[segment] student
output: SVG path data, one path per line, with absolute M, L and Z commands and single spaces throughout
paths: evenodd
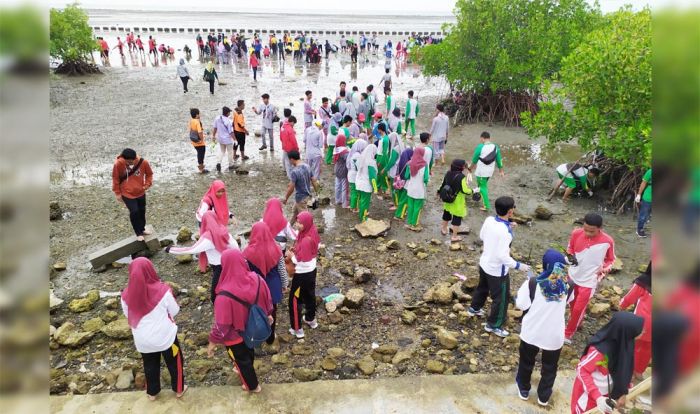
M 380 194 L 387 195 L 389 191 L 390 184 L 388 180 L 388 172 L 390 159 L 392 152 L 391 143 L 387 134 L 386 125 L 382 124 L 378 124 L 376 138 L 377 136 L 377 157 L 376 157 L 378 169 L 378 175 L 377 184 Z
M 652 282 L 652 266 L 650 262 L 644 272 L 634 280 L 633 286 L 621 301 L 618 308 L 622 310 L 629 308 L 634 303 L 634 314 L 644 319 L 644 329 L 642 335 L 636 339 L 634 351 L 634 375 L 641 378 L 651 359 L 652 341 L 652 308 L 653 302 L 651 286 Z
M 324 142 L 322 130 L 322 124 L 320 120 L 315 120 L 312 126 L 307 127 L 304 132 L 304 142 L 306 154 L 306 162 L 310 168 L 314 179 L 318 180 L 320 176 L 322 158 L 323 144 Z
M 348 171 L 348 179 L 350 191 L 349 204 L 349 208 L 354 212 L 358 212 L 358 193 L 356 187 L 356 180 L 358 169 L 358 165 L 362 152 L 368 145 L 367 141 L 359 138 L 353 145 L 347 157 L 346 163 L 346 167 Z
M 652 202 L 652 170 L 650 167 L 643 176 L 639 189 L 635 198 L 635 202 L 639 205 L 639 213 L 636 233 L 641 238 L 646 238 L 647 236 L 644 230 L 644 227 L 650 217 Z
M 361 128 L 360 123 L 358 119 L 355 119 L 348 115 L 345 119 L 350 118 L 351 120 L 350 125 L 347 127 L 350 135 L 350 140 L 357 140 L 359 137 L 361 132 Z
M 328 135 L 328 130 L 332 116 L 332 110 L 329 101 L 328 97 L 322 97 L 322 104 L 319 109 L 320 117 L 322 122 L 324 135 Z
M 296 240 L 297 234 L 285 217 L 283 212 L 281 199 L 274 197 L 276 198 L 270 198 L 266 203 L 262 219 L 268 226 L 275 240 L 278 244 L 283 252 L 286 251 L 287 246 L 292 246 Z
M 185 65 L 185 60 L 181 58 L 178 66 L 177 69 L 177 74 L 179 78 L 180 78 L 183 85 L 184 93 L 187 93 L 188 91 L 187 85 L 190 78 L 188 70 L 186 66 Z
M 397 220 L 404 220 L 407 212 L 408 204 L 407 192 L 405 186 L 406 180 L 403 178 L 409 162 L 412 157 L 414 152 L 413 148 L 407 147 L 409 148 L 404 149 L 400 156 L 397 168 L 397 177 L 395 187 L 400 187 L 395 190 L 396 194 L 395 197 L 397 201 L 395 213 L 393 218 Z
M 228 205 L 226 189 L 223 181 L 219 180 L 214 180 L 201 200 L 200 204 L 195 214 L 198 225 L 198 227 L 201 227 L 201 222 L 204 215 L 207 211 L 213 211 L 215 214 L 218 222 L 226 227 L 231 219 L 236 223 L 233 213 L 231 213 Z
M 345 81 L 341 81 L 339 85 L 339 90 L 336 95 L 336 102 L 340 99 L 344 92 L 346 92 L 346 85 L 347 85 Z
M 250 158 L 245 155 L 245 150 L 246 138 L 249 134 L 245 124 L 245 118 L 243 112 L 245 105 L 244 100 L 237 100 L 237 106 L 234 110 L 233 120 L 234 134 L 236 141 L 233 146 L 234 159 L 238 158 L 236 152 L 239 147 L 240 149 L 240 155 L 242 160 L 247 160 Z
M 270 337 L 266 340 L 267 344 L 272 345 L 275 339 L 275 329 L 277 318 L 277 312 L 278 304 L 282 301 L 283 291 L 287 289 L 288 285 L 288 276 L 282 251 L 276 242 L 267 224 L 261 221 L 253 224 L 251 231 L 249 243 L 242 252 L 248 263 L 250 269 L 262 277 L 269 289 L 272 301 L 272 308 L 271 315 L 273 318 Z
M 385 73 L 382 78 L 380 82 L 383 86 L 383 89 L 386 95 L 387 91 L 391 91 L 392 84 L 392 80 L 390 72 L 389 68 L 385 69 Z M 387 103 L 387 116 L 391 111 Z
M 377 147 L 373 144 L 369 144 L 362 152 L 357 162 L 356 184 L 357 198 L 358 198 L 357 205 L 360 221 L 363 222 L 367 219 L 369 209 L 371 202 L 371 197 L 372 193 L 377 193 L 377 163 L 375 159 L 377 152 Z
M 483 242 L 483 249 L 479 262 L 479 283 L 473 294 L 472 302 L 467 312 L 469 316 L 485 316 L 483 308 L 488 295 L 492 300 L 490 313 L 485 326 L 485 330 L 500 337 L 507 337 L 510 333 L 504 329 L 507 318 L 507 308 L 510 301 L 510 283 L 509 268 L 526 272 L 531 268 L 527 265 L 514 260 L 510 255 L 510 246 L 514 237 L 510 221 L 515 209 L 515 203 L 512 197 L 502 196 L 495 201 L 496 216 L 490 216 L 485 219 L 480 232 L 480 238 Z
M 206 150 L 206 144 L 199 109 L 195 108 L 191 108 L 190 111 L 191 119 L 189 123 L 189 132 L 190 140 L 197 154 L 198 169 L 201 174 L 205 174 L 209 173 L 209 170 L 205 169 L 204 162 Z
M 425 158 L 432 175 L 432 169 L 434 162 L 434 153 L 433 148 L 430 144 L 430 134 L 426 132 L 422 132 L 419 136 L 420 142 L 415 147 L 423 147 L 425 150 Z
M 117 37 L 117 45 L 111 50 L 118 48 L 121 56 L 124 57 L 124 51 L 123 53 L 124 44 L 121 40 L 120 37 Z
M 149 400 L 154 401 L 161 390 L 160 376 L 161 356 L 164 360 L 170 374 L 172 390 L 176 393 L 176 397 L 180 398 L 187 390 L 184 379 L 184 372 L 182 351 L 177 336 L 178 328 L 173 318 L 177 315 L 180 309 L 168 285 L 161 281 L 151 261 L 143 257 L 139 257 L 129 264 L 129 278 L 127 286 L 121 293 L 121 305 L 133 335 L 135 347 L 142 357 L 146 382 L 146 390 Z
M 396 132 L 392 132 L 388 135 L 390 147 L 391 148 L 388 162 L 385 168 L 387 171 L 387 185 L 390 190 L 393 204 L 388 210 L 392 211 L 396 210 L 398 206 L 398 193 L 395 188 L 394 184 L 397 176 L 398 165 L 398 161 L 402 152 L 405 150 L 405 146 L 400 136 Z
M 387 121 L 390 131 L 395 132 L 400 135 L 402 135 L 403 131 L 401 119 L 401 113 L 399 108 L 394 107 L 390 113 L 389 113 Z
M 362 117 L 360 118 L 365 120 L 363 126 L 365 131 L 369 134 L 371 131 L 371 125 L 370 112 L 371 108 L 368 101 L 368 97 L 367 93 L 360 93 L 360 101 L 358 109 L 358 117 Z
M 566 281 L 565 258 L 563 254 L 554 249 L 550 249 L 542 256 L 543 272 L 539 275 L 525 281 L 518 291 L 516 299 L 516 306 L 520 309 L 528 312 L 523 316 L 520 335 L 519 356 L 519 362 L 516 377 L 516 384 L 518 388 L 519 397 L 524 400 L 528 399 L 531 386 L 531 377 L 537 354 L 542 351 L 542 359 L 541 376 L 537 390 L 537 401 L 540 406 L 548 406 L 557 373 L 559 357 L 563 346 L 566 302 L 566 298 L 568 287 Z
M 306 312 L 303 321 L 312 329 L 319 327 L 316 318 L 316 297 L 315 290 L 316 286 L 317 260 L 320 238 L 311 213 L 305 211 L 300 213 L 295 226 L 298 232 L 298 238 L 293 250 L 288 252 L 295 266 L 295 274 L 292 281 L 289 297 L 289 318 L 291 326 L 289 332 L 298 339 L 304 338 L 305 334 L 302 325 L 301 307 L 304 306 Z
M 301 161 L 298 151 L 289 151 L 288 156 L 293 166 L 290 176 L 290 180 L 283 202 L 285 205 L 292 193 L 295 193 L 295 202 L 292 217 L 289 222 L 294 225 L 299 214 L 307 209 L 307 203 L 312 199 L 311 190 L 312 185 L 317 192 L 319 183 L 312 175 L 310 167 Z
M 140 35 L 137 35 L 136 44 L 138 46 L 139 52 L 142 56 L 143 57 L 145 58 L 144 46 L 141 37 L 140 39 Z
M 149 46 L 149 57 L 150 59 L 150 55 L 153 54 L 156 61 L 158 57 L 158 56 L 156 48 L 156 43 L 155 38 L 154 40 L 152 36 L 149 36 L 148 44 Z
M 312 91 L 308 90 L 305 92 L 304 107 L 304 115 L 305 129 L 311 126 L 313 121 L 316 116 L 316 112 L 313 107 L 312 98 Z
M 254 81 L 257 81 L 257 72 L 259 64 L 259 52 L 257 52 L 250 55 L 249 64 L 252 69 L 253 73 Z
M 440 158 L 443 165 L 445 164 L 445 147 L 448 137 L 449 119 L 444 112 L 444 106 L 441 104 L 437 104 L 436 108 L 437 112 L 433 119 L 430 131 L 431 138 L 435 146 L 436 156 Z
M 274 149 L 273 119 L 277 116 L 277 108 L 269 102 L 270 95 L 266 93 L 261 96 L 262 103 L 257 106 L 252 108 L 257 115 L 262 115 L 262 129 L 261 133 L 262 139 L 262 146 L 258 149 L 261 151 L 267 149 L 266 136 L 269 136 L 270 150 L 272 153 Z
M 404 179 L 406 179 L 405 187 L 407 196 L 407 222 L 406 227 L 413 231 L 421 231 L 422 229 L 419 224 L 420 220 L 420 215 L 425 201 L 426 187 L 429 180 L 429 171 L 426 167 L 427 164 L 424 158 L 424 149 L 419 147 L 415 149 L 410 161 L 408 163 L 408 168 L 404 173 Z
M 614 240 L 602 230 L 603 224 L 603 219 L 598 213 L 589 213 L 585 215 L 583 227 L 573 230 L 567 248 L 567 253 L 574 256 L 576 260 L 569 268 L 569 279 L 573 286 L 572 294 L 569 299 L 570 307 L 570 318 L 567 324 L 565 334 L 565 343 L 570 344 L 572 336 L 577 330 L 585 314 L 587 307 L 595 292 L 597 285 L 610 270 L 615 259 Z
M 340 132 L 337 138 L 333 154 L 333 162 L 335 165 L 334 171 L 335 175 L 335 203 L 345 208 L 349 208 L 348 187 L 348 177 L 347 158 L 349 151 L 346 145 L 346 137 L 344 132 Z
M 146 197 L 145 193 L 152 185 L 153 177 L 153 173 L 149 163 L 141 157 L 138 157 L 135 151 L 130 148 L 125 148 L 117 158 L 114 164 L 112 174 L 112 189 L 118 202 L 123 203 L 127 208 L 129 212 L 129 216 L 132 227 L 139 241 L 143 241 L 145 236 L 151 233 L 145 229 L 146 223 Z
M 414 99 L 414 93 L 411 89 L 408 93 L 408 99 L 405 110 L 405 114 L 406 120 L 405 128 L 406 130 L 405 132 L 407 135 L 410 127 L 410 133 L 409 137 L 415 136 L 415 122 L 417 117 L 419 113 L 419 107 L 417 99 Z
M 245 331 L 249 313 L 249 304 L 255 303 L 267 314 L 269 323 L 274 322 L 271 314 L 273 307 L 270 292 L 266 284 L 258 274 L 250 270 L 242 253 L 238 250 L 228 250 L 222 256 L 222 270 L 220 283 L 216 290 L 216 298 L 214 304 L 214 321 L 209 336 L 208 355 L 211 359 L 218 344 L 226 347 L 227 353 L 233 364 L 233 369 L 240 377 L 242 384 L 242 390 L 258 394 L 261 390 L 254 367 L 255 354 L 253 349 L 248 348 L 240 334 Z M 233 295 L 240 300 L 237 300 L 228 295 Z
M 570 164 L 565 163 L 558 166 L 556 170 L 560 180 L 555 188 L 556 189 L 563 184 L 567 185 L 562 199 L 563 202 L 567 202 L 572 192 L 577 188 L 579 188 L 587 193 L 590 198 L 594 195 L 588 183 L 596 177 L 598 176 L 600 171 L 594 167 L 583 166 L 579 164 Z
M 214 67 L 213 61 L 208 62 L 203 75 L 203 80 L 209 83 L 209 89 L 212 96 L 214 93 L 214 81 L 218 82 L 218 75 Z
M 297 121 L 296 117 L 289 115 L 286 120 L 283 120 L 280 130 L 280 138 L 283 152 L 282 157 L 283 165 L 288 178 L 291 179 L 291 171 L 293 166 L 290 161 L 289 155 L 292 151 L 299 152 L 299 148 L 294 127 Z M 290 109 L 285 109 L 285 115 L 287 110 L 291 114 Z
M 341 115 L 337 112 L 334 116 L 332 125 L 329 128 L 329 132 L 326 136 L 324 143 L 326 149 L 325 154 L 324 161 L 326 165 L 331 165 L 333 161 L 333 154 L 336 143 L 337 138 L 340 125 L 336 125 L 340 122 L 342 122 L 342 118 L 338 122 L 336 115 Z
M 350 128 L 354 119 L 351 116 L 347 115 L 342 118 L 342 124 L 339 129 L 339 134 L 343 134 L 346 139 L 346 146 L 351 147 L 355 140 L 352 138 Z
M 212 304 L 214 302 L 215 296 L 215 291 L 221 272 L 221 254 L 228 249 L 239 249 L 238 245 L 236 241 L 229 233 L 225 225 L 221 224 L 213 211 L 208 211 L 203 215 L 200 230 L 200 236 L 196 243 L 188 247 L 175 247 L 169 246 L 165 248 L 166 252 L 175 255 L 198 254 L 199 270 L 201 273 L 205 273 L 209 264 L 212 269 L 212 278 L 210 291 Z
M 362 113 L 358 114 L 357 118 L 352 124 L 350 128 L 351 128 L 351 135 L 359 137 L 361 134 L 365 134 L 364 122 L 365 122 L 365 113 Z
M 234 154 L 233 150 L 234 140 L 233 141 L 234 135 L 233 123 L 230 117 L 232 110 L 225 105 L 222 109 L 222 114 L 217 117 L 214 123 L 212 134 L 217 142 L 219 143 L 220 151 L 217 162 L 216 167 L 217 172 L 221 172 L 221 163 L 223 160 L 225 154 L 228 154 L 228 170 L 233 170 L 237 167 L 234 164 Z
M 451 221 L 452 231 L 451 242 L 458 242 L 463 239 L 459 234 L 462 221 L 467 216 L 467 209 L 465 195 L 470 195 L 474 192 L 468 185 L 467 179 L 463 173 L 466 166 L 466 161 L 461 159 L 456 159 L 452 161 L 450 169 L 444 176 L 443 181 L 438 190 L 438 194 L 445 185 L 449 185 L 455 195 L 455 199 L 451 202 L 443 201 L 443 210 L 441 232 L 445 236 L 449 234 L 448 226 Z
M 383 121 L 383 116 L 381 112 L 377 111 L 378 112 L 375 112 L 373 116 L 374 126 L 372 130 L 372 134 L 375 138 L 379 136 L 378 129 L 379 125 L 384 125 L 387 134 L 391 131 L 388 124 L 384 119 Z
M 628 391 L 628 387 L 632 378 L 634 362 L 634 341 L 643 331 L 643 319 L 631 313 L 625 312 L 615 312 L 612 316 L 611 320 L 590 339 L 584 351 L 576 370 L 577 375 L 573 387 L 571 401 L 571 414 L 581 414 L 597 407 L 600 412 L 607 413 L 612 413 L 613 409 L 607 402 L 608 397 L 619 405 L 623 405 Z
M 490 205 L 488 191 L 488 181 L 492 176 L 497 166 L 502 177 L 505 176 L 500 148 L 498 145 L 491 142 L 491 138 L 489 132 L 483 131 L 480 137 L 481 143 L 475 149 L 472 159 L 472 163 L 469 168 L 470 172 L 475 170 L 475 174 L 482 198 L 483 204 L 482 211 L 489 211 Z

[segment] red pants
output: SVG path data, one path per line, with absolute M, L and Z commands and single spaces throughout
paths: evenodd
M 645 371 L 651 359 L 651 342 L 649 341 L 636 340 L 635 344 L 634 357 L 634 373 L 640 375 Z
M 570 339 L 577 330 L 585 315 L 587 307 L 595 292 L 595 288 L 590 288 L 584 287 L 574 284 L 573 287 L 573 297 L 570 301 L 570 317 L 565 329 L 565 337 Z

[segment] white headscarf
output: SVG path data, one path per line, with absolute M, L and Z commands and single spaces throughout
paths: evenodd
M 346 167 L 351 170 L 352 163 L 352 159 L 354 154 L 361 154 L 363 150 L 367 147 L 368 143 L 367 141 L 360 139 L 359 138 L 352 146 L 350 152 L 347 157 L 346 162 Z
M 400 155 L 403 151 L 405 148 L 405 146 L 402 140 L 398 135 L 396 132 L 393 132 L 389 134 L 389 138 L 392 150 L 397 152 Z
M 374 167 L 376 170 L 377 166 L 376 159 L 375 159 L 377 152 L 377 147 L 373 144 L 368 144 L 366 148 L 362 151 L 358 165 L 358 172 L 362 174 L 368 174 L 369 167 Z

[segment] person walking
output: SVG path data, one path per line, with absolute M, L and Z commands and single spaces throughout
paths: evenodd
M 414 152 L 413 148 L 408 147 L 402 151 L 398 162 L 396 179 L 394 183 L 396 203 L 396 208 L 393 219 L 403 221 L 406 216 L 408 205 L 407 191 L 405 187 L 406 181 L 403 177 L 404 177 L 408 164 L 412 157 Z
M 404 179 L 406 180 L 405 187 L 407 194 L 407 222 L 406 227 L 413 231 L 421 231 L 420 222 L 420 215 L 425 201 L 426 189 L 429 179 L 429 171 L 426 167 L 427 164 L 424 158 L 424 149 L 419 147 L 414 150 L 411 160 L 408 162 L 408 168 L 404 173 Z
M 446 236 L 451 232 L 447 225 L 451 224 L 452 233 L 451 242 L 460 242 L 462 238 L 459 234 L 462 221 L 467 215 L 467 208 L 465 195 L 471 195 L 474 191 L 468 186 L 468 181 L 463 172 L 466 167 L 466 161 L 462 159 L 456 159 L 452 161 L 450 169 L 445 175 L 438 191 L 438 196 L 445 187 L 449 186 L 454 197 L 454 201 L 449 201 L 443 200 L 443 211 L 441 229 L 441 233 Z
M 377 193 L 377 163 L 375 158 L 377 153 L 377 147 L 373 144 L 368 144 L 361 154 L 357 162 L 356 189 L 358 196 L 357 206 L 360 222 L 364 222 L 368 218 L 368 213 L 371 203 L 371 197 L 372 193 Z
M 641 238 L 646 238 L 647 236 L 644 227 L 649 219 L 651 213 L 652 199 L 652 169 L 648 168 L 643 176 L 639 189 L 635 198 L 635 203 L 639 204 L 639 211 L 636 234 Z
M 307 203 L 312 199 L 311 190 L 312 185 L 317 192 L 319 183 L 313 176 L 312 172 L 309 166 L 300 160 L 300 155 L 298 151 L 289 151 L 288 156 L 293 167 L 290 173 L 290 180 L 283 202 L 285 205 L 293 192 L 295 195 L 295 203 L 293 209 L 293 213 L 290 222 L 293 226 L 296 223 L 298 215 L 307 209 Z
M 234 159 L 238 158 L 236 152 L 240 147 L 240 156 L 243 161 L 250 159 L 245 153 L 246 138 L 249 134 L 245 124 L 245 118 L 243 112 L 245 105 L 244 100 L 237 100 L 237 106 L 234 111 L 233 121 L 234 129 L 234 136 L 237 142 L 233 144 Z
M 410 127 L 410 133 L 409 137 L 415 136 L 415 122 L 420 110 L 417 99 L 414 98 L 414 91 L 410 90 L 408 93 L 408 100 L 406 104 L 405 113 L 405 133 L 408 134 Z
M 368 144 L 366 140 L 358 139 L 352 146 L 347 157 L 346 166 L 348 170 L 348 179 L 350 191 L 349 204 L 349 208 L 354 212 L 358 212 L 358 193 L 356 187 L 356 180 L 358 169 L 358 165 L 362 152 Z
M 198 167 L 200 174 L 206 174 L 210 171 L 206 169 L 204 164 L 206 149 L 206 145 L 204 133 L 200 116 L 200 112 L 198 108 L 191 108 L 190 111 L 191 118 L 189 124 L 189 134 L 190 140 L 197 154 Z
M 504 327 L 507 320 L 507 310 L 510 299 L 510 283 L 509 268 L 526 272 L 531 269 L 528 265 L 517 261 L 510 256 L 510 247 L 514 237 L 510 219 L 513 215 L 515 210 L 515 203 L 512 197 L 502 196 L 495 201 L 496 216 L 490 216 L 485 219 L 480 232 L 480 238 L 483 242 L 483 249 L 479 262 L 479 283 L 473 294 L 471 305 L 467 312 L 469 316 L 478 316 L 482 317 L 486 314 L 483 309 L 488 295 L 492 300 L 490 312 L 485 325 L 486 332 L 492 333 L 500 337 L 506 337 L 510 334 Z
M 320 177 L 322 159 L 322 155 L 324 142 L 322 130 L 322 124 L 320 120 L 315 120 L 312 125 L 306 128 L 304 132 L 304 141 L 306 156 L 306 162 L 310 168 L 314 179 L 318 180 Z
M 313 106 L 312 99 L 312 91 L 308 90 L 305 92 L 304 107 L 304 116 L 305 128 L 311 126 L 313 121 L 316 116 L 316 111 Z
M 440 158 L 442 164 L 445 165 L 445 147 L 448 137 L 449 123 L 449 119 L 444 112 L 444 104 L 437 104 L 436 109 L 436 114 L 432 121 L 430 132 L 431 138 L 435 147 L 435 155 Z
M 312 329 L 316 329 L 319 325 L 316 319 L 316 292 L 317 259 L 319 246 L 321 240 L 311 214 L 306 211 L 300 213 L 295 226 L 298 232 L 298 238 L 293 250 L 289 250 L 288 254 L 295 266 L 295 274 L 292 281 L 289 297 L 289 318 L 291 326 L 289 332 L 298 339 L 303 339 L 305 335 L 301 320 Z M 305 314 L 302 319 L 301 309 L 302 305 L 305 309 Z
M 145 257 L 140 257 L 129 263 L 129 277 L 127 286 L 121 293 L 121 306 L 133 336 L 135 347 L 142 357 L 145 379 L 146 390 L 149 400 L 154 401 L 161 390 L 161 357 L 165 363 L 170 375 L 171 387 L 177 398 L 181 398 L 186 391 L 188 387 L 185 383 L 182 349 L 177 338 L 178 327 L 174 320 L 180 309 L 173 295 L 169 286 L 161 281 L 151 261 Z
M 138 240 L 143 241 L 145 235 L 149 235 L 151 232 L 145 229 L 146 223 L 146 192 L 152 185 L 153 177 L 153 173 L 149 163 L 143 158 L 138 156 L 134 150 L 130 148 L 125 148 L 117 158 L 114 164 L 112 174 L 112 189 L 118 202 L 123 203 L 127 207 L 131 224 Z
M 395 185 L 396 179 L 398 175 L 398 163 L 401 153 L 405 150 L 405 146 L 401 137 L 395 132 L 391 132 L 388 136 L 391 149 L 388 162 L 386 166 L 388 187 L 390 191 L 392 199 L 392 206 L 388 209 L 391 211 L 395 211 L 398 207 L 399 202 L 398 197 L 398 191 Z
M 299 148 L 294 127 L 297 121 L 295 117 L 290 115 L 287 119 L 283 121 L 280 130 L 280 138 L 283 152 L 282 156 L 283 166 L 287 176 L 291 181 L 291 172 L 293 167 L 289 157 L 289 155 L 292 151 L 299 152 Z
M 226 227 L 232 218 L 235 225 L 237 222 L 230 210 L 228 203 L 226 190 L 224 182 L 220 180 L 214 180 L 205 194 L 202 198 L 195 215 L 199 229 L 204 215 L 208 211 L 213 211 L 215 214 L 218 222 Z
M 285 217 L 283 212 L 282 203 L 279 198 L 274 197 L 269 199 L 266 203 L 263 214 L 262 221 L 268 225 L 269 229 L 275 240 L 283 252 L 286 252 L 287 246 L 293 246 L 297 238 L 297 234 Z
M 207 352 L 209 358 L 213 357 L 217 346 L 223 346 L 233 365 L 233 371 L 238 374 L 241 381 L 243 390 L 253 393 L 258 393 L 262 390 L 254 366 L 255 354 L 254 349 L 248 348 L 240 333 L 245 331 L 251 305 L 258 305 L 268 317 L 268 322 L 272 324 L 273 320 L 271 315 L 273 308 L 270 292 L 266 284 L 258 274 L 250 270 L 245 258 L 239 250 L 227 250 L 222 256 L 222 269 L 220 282 L 216 290 L 216 298 L 214 302 L 214 320 L 209 336 L 209 341 Z
M 222 114 L 218 116 L 215 120 L 213 127 L 212 135 L 219 144 L 220 151 L 218 157 L 216 167 L 217 172 L 221 172 L 222 169 L 221 164 L 225 155 L 228 154 L 228 170 L 233 170 L 237 167 L 234 164 L 234 154 L 233 150 L 234 140 L 234 136 L 233 123 L 230 117 L 232 110 L 225 105 L 222 109 Z
M 377 137 L 377 155 L 376 159 L 378 168 L 378 173 L 377 184 L 380 198 L 389 194 L 389 186 L 391 185 L 388 178 L 389 162 L 392 152 L 391 144 L 386 129 L 387 129 L 385 124 L 378 124 L 376 139 Z
M 253 73 L 254 81 L 257 81 L 257 73 L 259 65 L 259 52 L 257 52 L 250 55 L 249 64 L 252 69 Z
M 531 378 L 537 354 L 542 350 L 542 358 L 541 376 L 537 390 L 537 401 L 540 406 L 548 406 L 557 373 L 558 363 L 563 345 L 565 320 L 566 300 L 568 286 L 566 282 L 565 258 L 563 254 L 553 249 L 548 249 L 542 258 L 543 272 L 536 277 L 531 277 L 522 284 L 518 291 L 516 299 L 516 307 L 525 312 L 522 321 L 520 336 L 519 355 L 519 362 L 516 377 L 516 383 L 520 399 L 528 400 L 531 387 Z
M 185 64 L 185 60 L 184 59 L 180 59 L 179 64 L 177 68 L 177 75 L 181 80 L 183 87 L 184 93 L 187 93 L 188 91 L 187 85 L 190 78 L 188 70 Z
M 337 138 L 333 154 L 333 158 L 335 178 L 335 204 L 345 208 L 349 208 L 349 199 L 348 176 L 347 159 L 349 151 L 346 145 L 346 136 L 342 131 Z
M 266 136 L 269 137 L 270 146 L 270 151 L 274 152 L 274 126 L 275 118 L 277 118 L 277 108 L 270 103 L 270 95 L 266 93 L 261 96 L 262 102 L 257 107 L 253 107 L 253 111 L 258 115 L 262 115 L 262 129 L 261 133 L 262 139 L 262 146 L 258 149 L 262 151 L 268 148 L 266 141 Z
M 489 132 L 483 131 L 480 137 L 481 143 L 475 149 L 472 159 L 472 163 L 469 168 L 470 172 L 475 172 L 477 182 L 482 197 L 483 205 L 480 209 L 487 212 L 490 208 L 488 189 L 488 182 L 497 166 L 502 177 L 505 177 L 500 147 L 491 141 L 491 137 Z
M 214 83 L 218 81 L 218 75 L 215 69 L 213 62 L 209 61 L 204 71 L 203 80 L 209 83 L 209 88 L 211 95 L 214 95 Z

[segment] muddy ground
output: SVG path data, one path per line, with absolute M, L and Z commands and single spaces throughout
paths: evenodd
M 230 205 L 241 223 L 230 232 L 242 231 L 259 218 L 267 198 L 283 196 L 287 184 L 279 152 L 258 152 L 259 138 L 249 137 L 249 160 L 239 167 L 250 172 L 249 176 L 225 172 L 196 175 L 195 153 L 186 137 L 189 107 L 199 107 L 207 130 L 223 105 L 234 106 L 237 99 L 245 99 L 249 107 L 266 91 L 278 107 L 290 107 L 300 120 L 303 91 L 311 88 L 318 103 L 322 96 L 333 97 L 341 79 L 361 87 L 378 82 L 383 72 L 383 59 L 352 65 L 346 55 L 318 65 L 265 63 L 261 78 L 256 84 L 243 66 L 219 68 L 220 78 L 227 83 L 210 96 L 205 83 L 194 81 L 189 94 L 183 94 L 173 67 L 106 69 L 104 74 L 82 78 L 51 78 L 51 196 L 63 209 L 63 219 L 51 222 L 51 260 L 67 263 L 67 270 L 52 275 L 51 286 L 64 303 L 51 313 L 51 325 L 58 327 L 69 321 L 80 327 L 83 322 L 98 316 L 110 321 L 107 296 L 100 299 L 91 310 L 77 314 L 68 310 L 67 303 L 93 289 L 114 293 L 124 288 L 128 277 L 126 266 L 94 273 L 87 259 L 89 253 L 132 234 L 126 210 L 111 193 L 111 166 L 117 154 L 127 145 L 151 162 L 155 175 L 153 188 L 148 192 L 148 221 L 161 237 L 174 235 L 182 225 L 195 230 L 194 210 L 213 179 L 220 178 L 227 184 Z M 367 293 L 362 307 L 330 315 L 319 307 L 320 329 L 309 330 L 301 347 L 286 334 L 280 335 L 279 356 L 273 357 L 269 349 L 257 358 L 262 382 L 287 382 L 313 378 L 352 378 L 365 376 L 355 364 L 373 351 L 373 344 L 394 346 L 380 348 L 385 355 L 373 352 L 377 363 L 371 377 L 429 374 L 440 371 L 429 360 L 441 362 L 444 372 L 459 374 L 471 372 L 513 372 L 516 366 L 519 323 L 510 318 L 511 337 L 505 340 L 483 333 L 482 320 L 466 317 L 462 309 L 470 303 L 420 304 L 427 289 L 440 282 L 457 282 L 454 272 L 467 276 L 466 286 L 478 278 L 478 229 L 486 216 L 471 200 L 466 224 L 472 229 L 459 251 L 450 251 L 448 239 L 440 234 L 441 204 L 434 195 L 447 166 L 437 165 L 430 185 L 420 233 L 410 232 L 395 220 L 384 239 L 362 239 L 351 228 L 358 222 L 356 214 L 330 205 L 315 211 L 316 222 L 324 227 L 322 238 L 325 245 L 317 279 L 317 295 L 359 287 Z M 553 244 L 566 245 L 574 220 L 591 210 L 601 210 L 599 199 L 576 199 L 566 207 L 558 201 L 543 202 L 555 177 L 554 166 L 578 158 L 577 146 L 546 147 L 540 140 L 532 140 L 519 128 L 478 124 L 452 128 L 447 147 L 448 159 L 470 157 L 480 132 L 486 129 L 503 148 L 506 178 L 494 177 L 490 189 L 492 199 L 505 194 L 515 196 L 518 213 L 530 215 L 540 203 L 556 213 L 549 222 L 536 220 L 515 229 L 514 256 L 536 265 L 544 251 Z M 208 289 L 210 276 L 199 274 L 195 262 L 180 265 L 175 257 L 161 252 L 151 257 L 162 279 L 179 284 L 181 312 L 177 317 L 190 385 L 238 383 L 223 352 L 213 360 L 206 359 L 206 335 L 212 316 L 207 294 L 199 294 L 197 287 Z M 137 379 L 128 388 L 142 387 L 141 362 L 131 339 L 115 340 L 99 332 L 83 345 L 71 349 L 51 342 L 52 393 L 115 391 L 114 380 L 121 368 L 133 369 Z M 633 216 L 614 216 L 603 211 L 606 230 L 616 239 L 616 253 L 625 262 L 622 271 L 607 278 L 593 303 L 616 303 L 613 285 L 626 290 L 641 264 L 648 262 L 648 241 L 636 238 Z M 436 100 L 447 91 L 441 79 L 425 79 L 416 66 L 393 67 L 394 93 L 403 107 L 407 90 L 415 90 L 422 106 L 417 129 L 428 128 Z M 566 347 L 560 366 L 572 369 L 587 337 L 606 321 L 607 315 L 586 318 L 571 347 Z M 456 333 L 458 348 L 446 350 L 435 337 L 437 324 Z M 372 218 L 390 220 L 389 202 L 373 199 L 370 211 Z M 358 264 L 373 272 L 370 282 L 357 286 L 350 275 Z M 286 304 L 280 306 L 277 333 L 285 333 L 289 327 Z M 325 196 L 331 196 L 331 169 L 323 167 L 322 178 Z M 407 306 L 418 316 L 411 326 L 400 321 Z M 247 124 L 255 130 L 261 120 L 246 108 Z M 515 293 L 525 277 L 515 271 L 510 289 Z M 327 360 L 328 348 L 342 347 L 344 354 Z M 399 250 L 387 250 L 381 246 L 391 239 L 399 241 Z M 215 155 L 208 147 L 206 165 L 214 172 Z M 397 350 L 407 357 L 402 362 L 389 363 Z M 416 250 L 429 253 L 424 260 L 416 258 Z M 190 71 L 198 74 L 202 66 L 193 64 Z M 310 378 L 297 368 L 312 369 Z

